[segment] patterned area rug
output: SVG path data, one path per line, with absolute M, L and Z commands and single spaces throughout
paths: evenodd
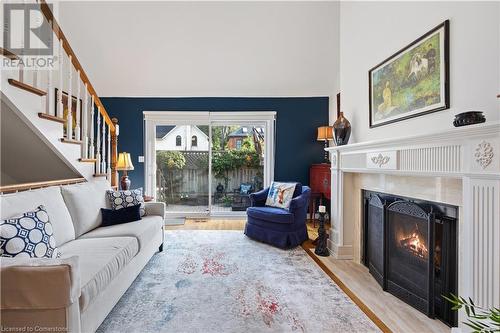
M 98 332 L 281 332 L 380 332 L 372 322 L 309 257 L 302 248 L 285 251 L 250 240 L 240 231 L 201 231 L 179 230 L 166 232 L 164 252 L 155 255 L 99 328 Z

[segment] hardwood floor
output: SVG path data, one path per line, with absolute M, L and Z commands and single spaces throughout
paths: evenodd
M 204 218 L 190 218 L 186 220 L 185 225 L 173 226 L 166 226 L 164 230 L 243 230 L 247 219 L 226 219 Z M 317 234 L 318 222 L 314 227 L 312 222 L 308 222 L 307 225 L 309 237 L 310 239 L 314 239 L 317 237 L 318 233 Z M 326 226 L 327 230 L 331 227 L 328 223 Z
M 450 332 L 451 328 L 438 320 L 433 320 L 390 294 L 382 290 L 365 266 L 349 260 L 337 260 L 330 257 L 319 257 L 314 254 L 314 249 L 310 243 L 302 245 L 305 249 L 318 264 L 339 286 L 384 332 L 425 333 L 435 333 Z M 381 328 L 380 322 L 384 325 Z
M 302 246 L 318 265 L 360 308 L 383 332 L 422 333 L 434 333 L 451 332 L 450 328 L 438 320 L 432 320 L 423 314 L 388 293 L 384 292 L 369 273 L 366 267 L 348 260 L 338 260 L 316 256 L 310 240 Z M 165 230 L 243 230 L 246 222 L 244 219 L 219 219 L 210 218 L 206 219 L 186 219 L 185 225 L 175 226 L 166 226 Z M 313 223 L 307 223 L 309 238 L 316 239 L 318 222 L 314 228 Z M 327 225 L 327 230 L 331 227 Z

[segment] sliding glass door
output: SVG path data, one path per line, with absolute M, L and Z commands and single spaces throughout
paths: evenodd
M 212 184 L 216 184 L 212 199 L 212 212 L 216 213 L 231 212 L 244 212 L 250 205 L 250 194 L 263 189 L 264 181 L 265 141 L 265 124 L 253 123 L 227 123 L 223 124 L 212 124 L 211 129 L 211 140 L 212 144 L 211 155 Z
M 180 125 L 157 125 L 155 141 L 156 167 L 156 200 L 166 203 L 166 212 L 182 215 L 207 214 L 209 210 L 209 125 Z
M 272 180 L 274 165 L 274 112 L 179 112 L 159 111 L 151 112 L 145 111 L 145 182 L 146 194 L 154 196 L 156 200 L 166 203 L 166 213 L 171 216 L 185 217 L 205 215 L 242 215 L 250 204 L 249 194 L 264 188 Z

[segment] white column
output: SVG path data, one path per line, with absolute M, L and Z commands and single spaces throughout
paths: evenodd
M 63 77 L 64 70 L 63 61 L 64 56 L 63 49 L 63 42 L 64 41 L 60 40 L 59 53 L 58 60 L 59 58 L 59 67 L 58 98 L 58 104 L 56 117 L 63 118 L 63 114 L 64 106 L 62 100 L 62 93 L 64 86 L 63 81 L 64 83 L 64 75 Z
M 97 128 L 96 139 L 97 137 L 96 146 L 96 174 L 100 174 L 101 172 L 101 155 L 100 151 L 101 147 L 101 143 L 100 138 L 101 138 L 100 133 L 100 125 L 101 121 L 100 112 L 100 107 L 98 107 L 97 118 Z
M 81 141 L 80 123 L 80 119 L 81 115 L 80 112 L 81 105 L 80 101 L 81 89 L 80 70 L 78 70 L 77 73 L 77 81 L 76 79 L 77 85 L 77 92 L 76 96 L 77 100 L 76 107 L 76 115 L 75 136 L 75 140 Z
M 89 149 L 88 140 L 88 109 L 89 105 L 88 100 L 88 94 L 87 83 L 85 83 L 85 88 L 83 101 L 82 118 L 82 132 L 83 136 L 82 141 L 83 139 L 82 152 L 82 158 L 84 159 L 88 159 L 88 147 Z
M 328 240 L 328 247 L 333 257 L 337 259 L 353 259 L 353 250 L 352 245 L 348 245 L 344 243 L 343 207 L 343 194 L 344 172 L 338 168 L 339 164 L 340 154 L 336 151 L 330 151 L 331 169 L 331 232 L 331 236 Z
M 106 173 L 106 134 L 105 136 L 106 122 L 104 116 L 102 118 L 102 122 L 101 141 L 102 146 L 101 151 L 101 173 Z
M 108 125 L 107 132 L 107 168 L 106 172 L 108 176 L 107 177 L 108 181 L 112 182 L 111 181 L 111 131 L 109 126 Z
M 72 62 L 72 57 L 73 56 L 69 55 L 69 63 L 68 61 L 69 66 L 68 85 L 67 112 L 67 138 L 69 139 L 73 139 L 73 130 L 72 123 L 73 125 L 72 108 L 72 73 L 73 69 Z
M 91 99 L 90 116 L 89 137 L 89 158 L 94 160 L 95 156 L 94 137 L 95 133 L 94 128 L 94 115 L 95 111 L 94 104 L 94 96 L 92 95 Z

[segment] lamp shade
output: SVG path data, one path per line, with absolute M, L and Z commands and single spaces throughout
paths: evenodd
M 332 127 L 328 126 L 322 126 L 317 128 L 317 141 L 333 140 L 333 136 Z
M 116 167 L 116 170 L 123 171 L 127 171 L 134 170 L 134 167 L 132 163 L 131 157 L 129 153 L 123 152 L 124 153 L 119 153 L 118 159 Z

